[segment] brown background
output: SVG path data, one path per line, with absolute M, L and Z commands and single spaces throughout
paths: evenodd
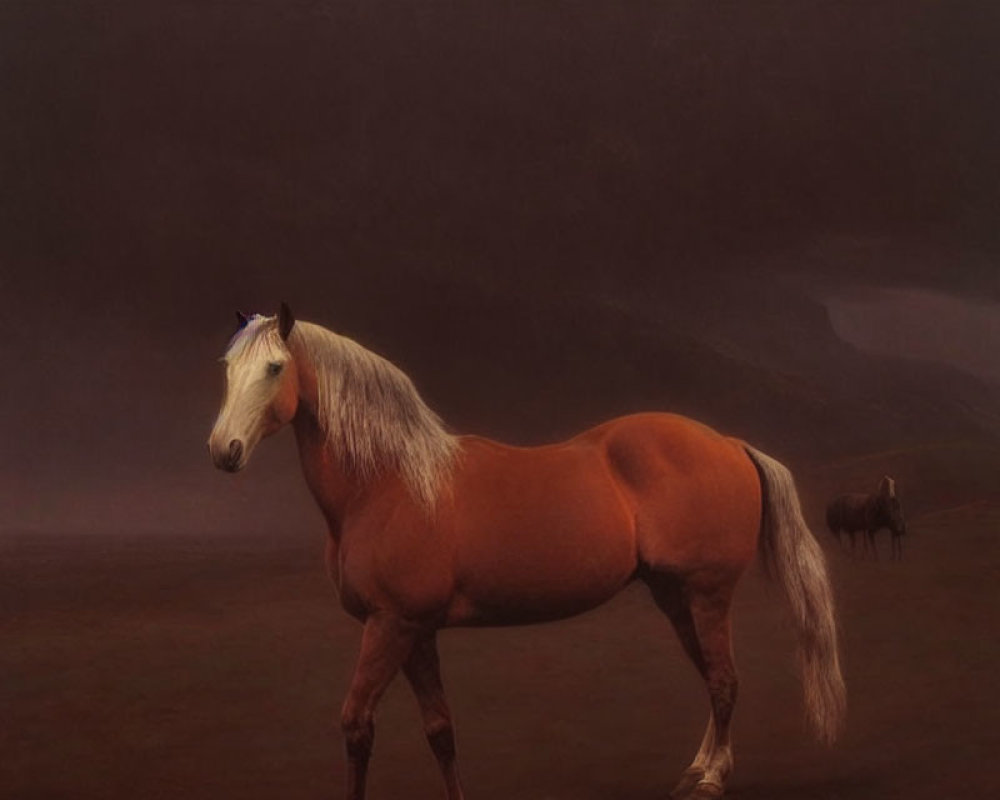
M 528 444 L 566 435 L 616 413 L 649 408 L 680 410 L 750 440 L 795 466 L 812 520 L 833 491 L 869 489 L 886 470 L 898 477 L 913 533 L 904 565 L 854 561 L 827 541 L 843 608 L 853 720 L 841 748 L 828 754 L 803 742 L 784 617 L 756 577 L 749 581 L 740 615 L 743 682 L 735 797 L 935 797 L 996 791 L 995 608 L 998 440 L 1000 101 L 1000 13 L 994 3 L 764 3 L 128 2 L 9 0 L 0 6 L 0 352 L 6 369 L 0 401 L 1 600 L 0 794 L 17 798 L 150 796 L 323 797 L 342 777 L 335 709 L 356 647 L 356 628 L 337 611 L 320 569 L 322 525 L 304 490 L 287 434 L 261 447 L 250 470 L 235 479 L 213 472 L 203 446 L 221 394 L 220 355 L 237 309 L 271 312 L 285 298 L 300 316 L 346 332 L 400 364 L 452 427 Z M 565 624 L 497 632 L 455 631 L 445 643 L 471 797 L 660 797 L 696 746 L 705 709 L 691 670 L 646 599 L 632 590 L 606 609 Z M 374 797 L 435 796 L 438 788 L 405 692 L 394 691 L 380 729 Z

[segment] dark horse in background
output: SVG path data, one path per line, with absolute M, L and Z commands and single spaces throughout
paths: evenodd
M 875 533 L 886 527 L 891 533 L 891 558 L 902 559 L 902 536 L 907 532 L 899 498 L 896 493 L 895 482 L 890 476 L 884 476 L 880 483 L 878 492 L 874 494 L 845 494 L 834 499 L 827 507 L 827 523 L 831 532 L 840 540 L 841 534 L 846 532 L 851 542 L 852 551 L 856 550 L 856 535 L 859 530 L 865 537 L 863 541 L 864 553 L 870 548 L 877 559 L 878 553 L 875 543 Z

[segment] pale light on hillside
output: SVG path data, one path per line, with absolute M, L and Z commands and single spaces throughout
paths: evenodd
M 993 382 L 1000 382 L 1000 304 L 924 290 L 910 289 L 875 289 L 827 299 L 831 323 L 842 339 L 864 350 L 880 354 L 922 359 L 951 365 Z

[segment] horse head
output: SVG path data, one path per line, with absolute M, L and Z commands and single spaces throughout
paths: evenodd
M 880 482 L 879 491 L 880 502 L 887 515 L 890 529 L 897 535 L 905 534 L 906 528 L 900 501 L 896 491 L 896 485 L 894 479 L 885 474 Z
M 230 342 L 223 360 L 226 365 L 226 390 L 222 406 L 208 441 L 209 449 L 216 467 L 231 472 L 237 472 L 245 466 L 253 449 L 260 440 L 276 432 L 294 417 L 298 407 L 299 385 L 295 364 L 286 343 L 296 321 L 287 305 L 282 303 L 278 315 L 271 317 L 256 315 L 250 316 L 237 312 L 239 327 Z

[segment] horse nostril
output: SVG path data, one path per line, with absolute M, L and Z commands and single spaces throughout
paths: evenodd
M 241 441 L 237 439 L 233 439 L 230 443 L 228 453 L 229 463 L 234 466 L 239 463 L 243 450 L 243 446 Z

